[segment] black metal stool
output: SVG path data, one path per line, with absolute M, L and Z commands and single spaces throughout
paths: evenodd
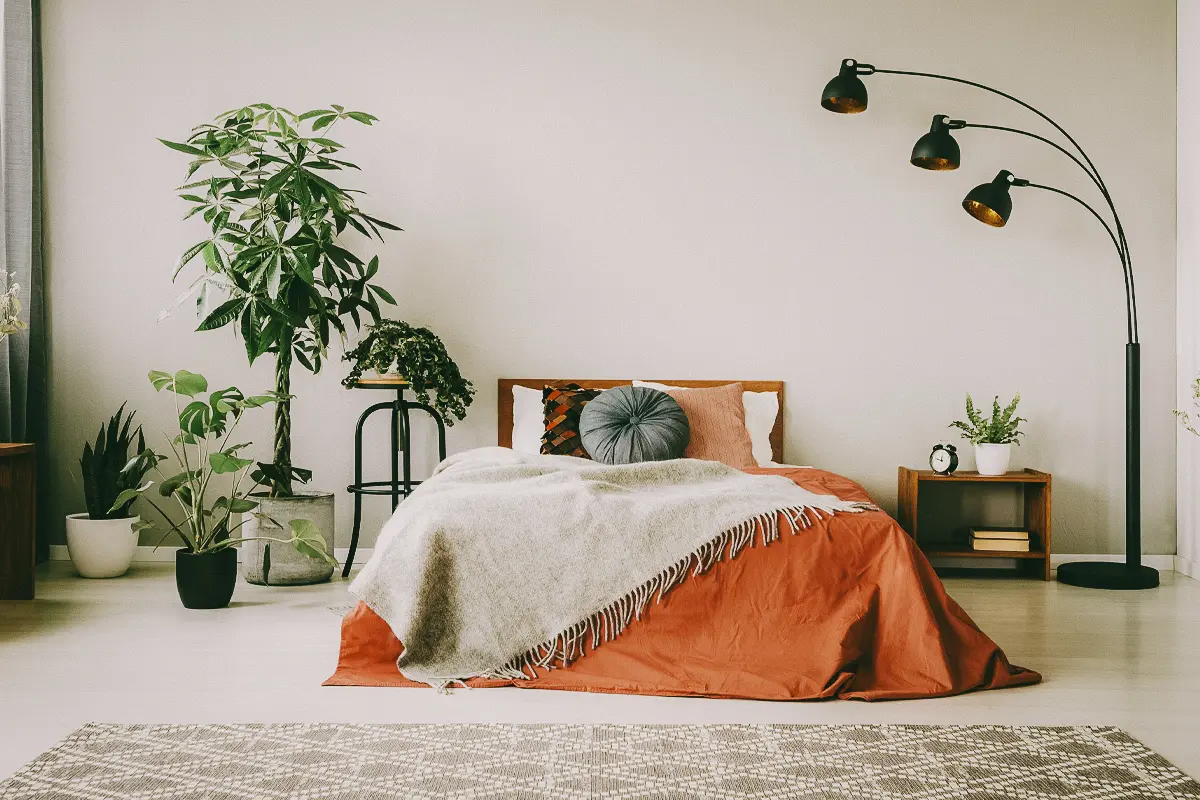
M 421 481 L 412 481 L 410 460 L 411 432 L 409 410 L 420 410 L 430 415 L 438 425 L 439 461 L 446 458 L 445 424 L 439 414 L 427 404 L 410 401 L 403 397 L 409 382 L 398 378 L 361 378 L 352 388 L 394 390 L 396 394 L 395 400 L 376 403 L 367 408 L 358 419 L 355 433 L 354 482 L 346 488 L 354 497 L 354 519 L 352 537 L 342 576 L 347 577 L 351 570 L 360 534 L 362 502 L 363 495 L 391 495 L 393 512 L 402 497 L 407 497 Z M 362 441 L 364 424 L 371 415 L 385 409 L 391 409 L 391 481 L 363 481 L 362 468 Z

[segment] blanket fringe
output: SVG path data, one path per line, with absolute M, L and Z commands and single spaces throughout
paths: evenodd
M 719 561 L 736 559 L 747 547 L 766 546 L 780 539 L 780 517 L 785 521 L 792 535 L 811 527 L 814 519 L 822 520 L 833 512 L 811 506 L 796 506 L 758 515 L 728 529 L 625 595 L 546 641 L 517 656 L 496 670 L 479 676 L 508 680 L 529 680 L 537 677 L 537 668 L 547 670 L 566 667 L 590 650 L 616 638 L 633 622 L 640 620 L 651 602 L 658 603 L 689 576 L 698 576 L 710 571 Z M 856 502 L 844 509 L 853 513 L 880 510 L 873 503 Z

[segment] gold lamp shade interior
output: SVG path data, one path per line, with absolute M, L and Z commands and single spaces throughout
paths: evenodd
M 957 169 L 959 165 L 956 161 L 942 157 L 913 157 L 909 162 L 923 169 L 936 171 L 951 170 Z
M 823 107 L 835 113 L 851 114 L 864 112 L 867 107 L 867 103 L 855 97 L 836 97 L 831 97 L 823 98 L 821 103 Z
M 976 219 L 988 225 L 995 227 L 1004 227 L 1006 223 L 1006 219 L 998 213 L 980 201 L 967 198 L 963 203 L 964 209 L 972 216 Z

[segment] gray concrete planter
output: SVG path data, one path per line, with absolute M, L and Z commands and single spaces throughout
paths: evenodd
M 290 545 L 273 542 L 252 541 L 241 544 L 242 562 L 242 575 L 247 582 L 260 585 L 304 585 L 328 581 L 332 575 L 334 567 L 323 560 L 302 555 Z M 291 537 L 287 522 L 294 519 L 308 519 L 320 529 L 328 553 L 333 554 L 335 522 L 333 493 L 302 492 L 288 498 L 254 497 L 260 504 L 257 511 L 278 522 L 284 529 L 278 528 L 265 520 L 250 518 L 239 532 L 246 537 L 267 536 L 286 539 Z

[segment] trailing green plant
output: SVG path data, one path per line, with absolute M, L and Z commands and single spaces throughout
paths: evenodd
M 414 327 L 406 322 L 384 319 L 366 326 L 366 333 L 356 346 L 344 354 L 343 360 L 354 362 L 343 384 L 351 388 L 368 369 L 382 374 L 395 372 L 408 381 L 413 392 L 420 401 L 432 405 L 450 426 L 465 417 L 467 407 L 471 405 L 475 391 L 472 383 L 464 378 L 439 337 L 425 327 Z
M 131 430 L 134 412 L 124 415 L 124 402 L 107 424 L 101 426 L 94 444 L 86 441 L 80 461 L 85 502 L 89 518 L 95 520 L 129 518 L 133 498 L 119 505 L 114 502 L 127 490 L 140 486 L 145 475 L 153 467 L 153 454 L 148 454 L 141 426 Z
M 212 233 L 183 252 L 173 277 L 197 258 L 205 271 L 188 286 L 197 295 L 198 331 L 233 326 L 241 335 L 250 364 L 265 353 L 274 354 L 276 362 L 274 460 L 259 464 L 275 496 L 291 496 L 293 480 L 306 481 L 312 473 L 292 466 L 290 372 L 294 360 L 313 373 L 319 372 L 332 334 L 346 335 L 346 317 L 358 328 L 364 315 L 375 321 L 380 318 L 380 302 L 395 304 L 389 292 L 371 282 L 380 268 L 377 255 L 366 262 L 350 250 L 342 239 L 348 228 L 364 236 L 382 241 L 381 229 L 401 229 L 360 210 L 353 196 L 356 190 L 342 188 L 326 177 L 356 165 L 336 157 L 343 146 L 328 136 L 337 122 L 346 120 L 371 126 L 376 117 L 335 105 L 298 114 L 262 102 L 223 113 L 212 122 L 196 126 L 184 143 L 160 140 L 166 146 L 193 157 L 179 195 L 192 206 L 185 218 L 201 213 Z M 209 292 L 225 297 L 210 310 Z M 207 177 L 191 180 L 199 172 Z
M 1200 436 L 1200 432 L 1193 423 L 1189 412 L 1177 409 L 1172 412 L 1178 418 L 1185 429 L 1195 435 Z M 1200 376 L 1193 381 L 1191 388 L 1192 392 L 1191 402 L 1192 401 L 1193 410 L 1200 409 Z
M 983 416 L 975 407 L 970 393 L 966 398 L 966 409 L 967 421 L 953 421 L 950 426 L 959 429 L 972 444 L 1019 444 L 1018 437 L 1024 435 L 1018 428 L 1019 424 L 1028 420 L 1015 416 L 1020 397 L 1018 392 L 1009 404 L 1002 410 L 997 395 L 994 400 L 990 419 Z
M 182 471 L 168 476 L 159 468 L 168 458 L 146 449 L 147 460 L 159 477 L 156 493 L 162 498 L 174 500 L 183 515 L 176 523 L 148 494 L 155 481 L 122 491 L 113 504 L 113 509 L 141 497 L 158 512 L 167 527 L 159 543 L 176 533 L 188 551 L 197 554 L 219 551 L 245 541 L 259 540 L 289 544 L 305 555 L 337 564 L 327 551 L 318 526 L 306 519 L 292 519 L 286 527 L 271 519 L 274 524 L 291 532 L 288 539 L 263 536 L 245 537 L 234 535 L 245 522 L 247 513 L 264 518 L 256 510 L 260 504 L 250 496 L 256 489 L 266 485 L 267 477 L 244 452 L 252 443 L 230 443 L 245 412 L 277 402 L 280 398 L 275 391 L 247 397 L 235 386 L 208 393 L 208 381 L 201 375 L 182 370 L 172 374 L 154 370 L 147 376 L 156 390 L 173 392 L 179 433 L 166 439 L 172 454 Z M 227 485 L 228 489 L 216 491 L 214 478 Z M 244 515 L 235 525 L 234 514 Z M 181 408 L 181 398 L 188 399 Z M 210 500 L 212 492 L 219 495 Z

